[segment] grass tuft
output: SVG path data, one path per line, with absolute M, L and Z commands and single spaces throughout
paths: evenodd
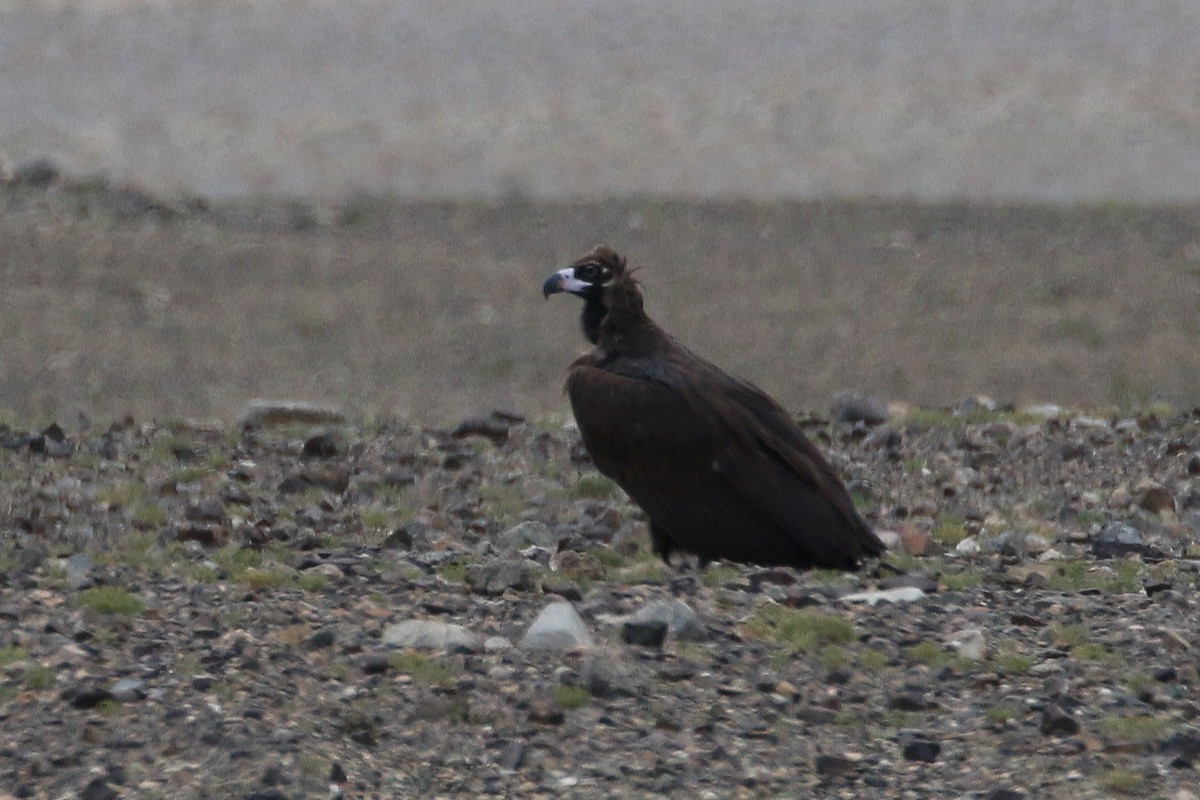
M 135 616 L 145 611 L 145 606 L 137 596 L 122 587 L 110 585 L 101 585 L 82 591 L 79 596 L 79 603 L 84 608 L 97 613 L 121 616 Z
M 398 672 L 408 675 L 417 683 L 429 686 L 439 686 L 448 684 L 453 680 L 454 674 L 450 668 L 422 654 L 413 652 L 397 652 L 391 654 L 388 659 L 389 667 Z
M 796 652 L 810 653 L 825 649 L 830 645 L 841 645 L 851 641 L 857 636 L 853 624 L 841 617 L 819 612 L 769 605 L 761 607 L 747 623 L 749 629 L 762 637 L 784 644 Z
M 591 694 L 585 687 L 563 684 L 559 684 L 552 688 L 552 695 L 555 702 L 562 708 L 568 710 L 579 708 L 586 704 L 591 699 Z

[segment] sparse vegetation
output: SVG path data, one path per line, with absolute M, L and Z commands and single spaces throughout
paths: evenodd
M 410 676 L 414 682 L 424 685 L 433 686 L 445 685 L 453 680 L 455 672 L 427 656 L 416 652 L 394 652 L 388 658 L 389 667 L 396 671 Z
M 101 585 L 80 592 L 78 600 L 80 606 L 95 613 L 118 616 L 132 616 L 140 614 L 145 610 L 145 606 L 137 596 L 122 587 L 111 585 Z
M 579 708 L 587 704 L 591 698 L 591 694 L 585 687 L 565 684 L 558 684 L 552 688 L 553 700 L 562 708 L 568 710 Z
M 780 606 L 767 605 L 760 608 L 748 622 L 747 627 L 757 635 L 780 643 L 797 652 L 814 653 L 830 645 L 842 645 L 855 639 L 854 625 L 843 618 L 822 612 L 784 608 Z

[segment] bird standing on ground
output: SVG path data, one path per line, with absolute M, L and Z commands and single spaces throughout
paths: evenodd
M 670 337 L 645 314 L 640 286 L 626 268 L 626 260 L 609 247 L 601 245 L 543 283 L 544 296 L 566 291 L 585 300 L 581 320 L 584 335 L 596 348 L 570 365 L 566 388 L 584 443 L 598 469 L 617 483 L 648 514 L 653 550 L 669 564 L 673 551 L 692 553 L 704 564 L 718 559 L 763 565 L 856 569 L 865 558 L 881 554 L 885 547 L 854 507 L 850 496 L 832 468 L 777 402 L 749 382 L 732 377 Z

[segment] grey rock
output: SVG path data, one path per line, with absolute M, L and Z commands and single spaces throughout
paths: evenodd
M 941 743 L 923 734 L 902 734 L 900 740 L 903 757 L 907 760 L 929 763 L 936 761 L 941 751 Z
M 662 647 L 668 632 L 668 623 L 662 620 L 627 620 L 622 627 L 622 638 L 625 643 L 638 646 L 649 647 L 657 649 Z
M 1071 736 L 1080 732 L 1080 723 L 1057 704 L 1051 703 L 1044 708 L 1039 728 L 1043 735 L 1052 736 Z
M 611 652 L 600 652 L 586 659 L 580 670 L 580 680 L 593 696 L 604 698 L 641 695 L 647 690 L 648 682 L 645 672 L 636 664 L 623 658 L 619 654 Z
M 825 777 L 832 777 L 844 775 L 852 772 L 858 768 L 859 760 L 840 754 L 819 754 L 815 760 L 815 769 L 818 775 Z
M 985 657 L 986 641 L 983 631 L 979 628 L 967 628 L 951 634 L 948 643 L 961 656 L 973 661 L 980 661 Z
M 926 593 L 919 588 L 910 586 L 893 589 L 852 593 L 844 595 L 839 599 L 844 602 L 864 602 L 872 606 L 880 602 L 901 603 L 916 602 L 926 597 Z
M 661 601 L 648 604 L 637 611 L 631 618 L 631 622 L 638 623 L 665 622 L 667 626 L 667 633 L 676 640 L 693 641 L 702 641 L 707 638 L 707 634 L 693 609 L 680 599 L 674 599 L 670 601 Z
M 279 401 L 260 399 L 254 399 L 247 404 L 237 418 L 237 425 L 243 428 L 296 423 L 317 425 L 342 423 L 346 418 L 341 409 L 333 406 L 293 401 Z
M 534 591 L 540 588 L 542 569 L 534 562 L 521 558 L 510 558 L 502 560 L 494 560 L 480 564 L 473 564 L 467 568 L 465 576 L 466 583 L 474 593 L 489 595 L 498 595 L 511 588 L 523 591 Z
M 566 650 L 578 648 L 590 648 L 594 644 L 585 624 L 572 605 L 566 602 L 556 602 L 543 609 L 522 638 L 520 648 L 528 650 Z
M 1165 555 L 1160 549 L 1147 543 L 1142 533 L 1132 526 L 1119 522 L 1111 522 L 1092 535 L 1092 554 L 1099 558 L 1118 558 L 1133 554 L 1154 557 L 1161 557 Z
M 556 538 L 548 525 L 539 521 L 524 521 L 503 532 L 496 540 L 497 546 L 504 552 L 516 552 L 531 546 L 546 548 L 551 548 Z
M 461 625 L 427 620 L 407 620 L 388 626 L 383 633 L 382 640 L 384 644 L 396 647 L 409 647 L 419 649 L 444 649 L 463 648 L 472 650 L 477 649 L 479 641 L 476 635 Z
M 833 418 L 838 421 L 851 423 L 860 422 L 870 425 L 878 425 L 888 420 L 888 409 L 884 402 L 876 398 L 851 390 L 838 391 L 834 396 L 831 411 Z
M 115 682 L 109 691 L 113 699 L 123 703 L 138 701 L 146 697 L 146 686 L 145 681 L 135 678 L 124 678 Z
M 526 750 L 526 746 L 524 742 L 517 740 L 513 740 L 506 745 L 498 761 L 502 768 L 512 771 L 518 770 L 524 761 Z
M 86 553 L 74 553 L 64 561 L 64 568 L 69 587 L 76 591 L 92 586 L 95 580 L 91 574 L 93 564 L 91 557 Z
M 116 800 L 119 796 L 118 792 L 110 786 L 103 777 L 96 777 L 83 787 L 79 795 L 80 800 Z

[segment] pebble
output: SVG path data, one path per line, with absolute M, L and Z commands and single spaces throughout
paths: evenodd
M 409 647 L 419 649 L 434 649 L 445 650 L 459 648 L 473 650 L 478 648 L 478 637 L 461 625 L 427 620 L 407 620 L 388 626 L 383 633 L 382 640 L 384 644 L 396 647 Z
M 674 639 L 684 641 L 703 641 L 708 637 L 693 608 L 679 598 L 668 601 L 654 602 L 640 608 L 630 620 L 636 623 L 666 623 L 667 633 Z
M 622 639 L 627 644 L 657 649 L 661 648 L 666 638 L 668 630 L 668 624 L 661 620 L 629 620 L 622 625 Z
M 146 682 L 136 678 L 122 678 L 115 682 L 109 691 L 113 699 L 123 703 L 134 702 L 146 698 Z
M 985 655 L 986 641 L 983 631 L 979 628 L 967 628 L 951 634 L 948 643 L 959 655 L 973 661 L 982 661 Z
M 881 602 L 885 602 L 894 604 L 916 602 L 926 597 L 926 593 L 918 587 L 909 586 L 892 589 L 860 592 L 843 595 L 839 599 L 844 602 L 852 603 L 863 602 L 873 606 Z
M 549 605 L 542 610 L 521 639 L 520 648 L 527 650 L 565 650 L 593 647 L 593 641 L 584 622 L 570 602 L 557 602 Z
M 931 763 L 936 761 L 941 751 L 941 743 L 923 734 L 907 734 L 902 733 L 900 739 L 903 757 L 907 760 Z
M 1039 726 L 1041 733 L 1047 736 L 1072 736 L 1080 732 L 1080 723 L 1058 704 L 1051 703 L 1044 708 Z

